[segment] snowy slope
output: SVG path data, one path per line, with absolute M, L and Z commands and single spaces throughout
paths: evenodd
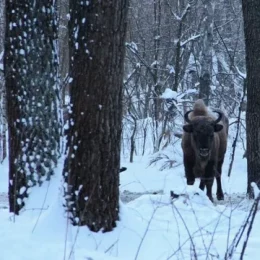
M 128 158 L 122 158 L 122 165 L 128 168 L 127 171 L 121 173 L 121 191 L 120 220 L 116 229 L 109 233 L 92 233 L 85 227 L 80 228 L 71 226 L 68 222 L 62 206 L 62 159 L 56 170 L 56 174 L 50 183 L 45 183 L 42 187 L 33 189 L 25 209 L 19 217 L 13 218 L 3 206 L 7 201 L 0 202 L 0 260 L 27 260 L 92 259 L 96 260 L 103 259 L 141 260 L 172 259 L 203 259 L 224 259 L 224 255 L 245 219 L 252 203 L 245 198 L 246 186 L 246 160 L 242 159 L 243 151 L 242 146 L 239 142 L 236 153 L 233 172 L 230 179 L 226 175 L 229 166 L 230 144 L 223 170 L 223 187 L 226 194 L 225 201 L 212 204 L 204 193 L 198 189 L 198 182 L 192 187 L 186 186 L 181 159 L 180 143 L 176 142 L 174 157 L 177 166 L 160 172 L 162 161 L 149 167 L 149 162 L 156 155 L 147 155 L 143 157 L 135 157 L 133 164 L 128 163 Z M 260 252 L 260 239 L 258 233 L 260 226 L 260 218 L 258 213 L 248 245 L 244 259 L 254 259 Z M 0 168 L 0 195 L 7 192 L 7 180 L 8 174 L 7 161 Z M 172 202 L 169 195 L 170 190 L 182 195 Z M 239 246 L 235 255 L 238 260 L 241 246 Z M 171 147 L 162 152 L 168 153 L 171 151 Z

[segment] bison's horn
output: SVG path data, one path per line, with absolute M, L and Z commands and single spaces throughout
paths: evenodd
M 216 119 L 214 123 L 216 124 L 221 121 L 223 114 L 221 112 L 217 111 L 212 111 L 218 114 L 218 118 Z
M 194 110 L 189 110 L 191 111 L 187 111 L 184 116 L 184 118 L 187 123 L 191 123 L 191 122 L 189 118 L 189 114 Z

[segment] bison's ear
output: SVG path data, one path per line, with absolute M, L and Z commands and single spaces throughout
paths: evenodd
M 183 128 L 184 131 L 188 133 L 192 133 L 193 132 L 193 128 L 192 125 L 188 124 L 189 125 L 184 125 Z
M 214 127 L 214 131 L 217 132 L 221 131 L 223 129 L 223 125 L 219 124 L 215 124 Z

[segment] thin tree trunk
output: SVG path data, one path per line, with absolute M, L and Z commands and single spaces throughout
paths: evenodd
M 203 29 L 204 37 L 201 38 L 203 42 L 202 43 L 201 65 L 200 84 L 199 94 L 199 98 L 203 98 L 206 105 L 209 105 L 210 88 L 212 72 L 212 63 L 213 41 L 213 21 L 214 17 L 213 16 L 214 12 L 213 8 L 213 4 L 211 0 L 206 0 L 204 4 L 204 11 L 205 17 L 203 17 L 203 23 L 202 27 Z

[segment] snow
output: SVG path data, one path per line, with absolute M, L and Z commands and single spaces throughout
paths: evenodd
M 129 42 L 131 43 L 126 43 L 126 46 L 129 46 L 132 52 L 133 51 L 135 53 L 139 52 L 138 51 L 138 48 L 136 43 L 134 42 Z
M 260 197 L 260 191 L 256 184 L 257 183 L 252 182 L 251 185 L 253 189 L 254 193 L 254 198 L 256 198 Z
M 159 65 L 159 61 L 155 60 L 156 61 L 152 62 L 153 63 L 149 66 L 154 67 L 158 65 Z
M 230 178 L 227 178 L 233 134 L 229 138 L 229 145 L 223 168 L 223 188 L 225 195 L 225 201 L 209 201 L 208 196 L 198 188 L 198 181 L 192 186 L 187 186 L 183 173 L 182 157 L 180 142 L 177 138 L 174 147 L 169 147 L 159 152 L 167 154 L 176 161 L 172 169 L 160 170 L 164 161 L 162 160 L 150 165 L 151 160 L 160 154 L 151 154 L 147 153 L 143 156 L 134 156 L 134 163 L 129 163 L 128 154 L 122 156 L 122 165 L 128 169 L 121 173 L 120 188 L 121 195 L 120 206 L 120 219 L 117 223 L 117 227 L 111 232 L 105 233 L 100 232 L 96 233 L 91 232 L 85 227 L 78 227 L 70 225 L 63 207 L 64 200 L 62 196 L 64 185 L 62 178 L 63 157 L 61 158 L 51 182 L 44 182 L 41 187 L 34 187 L 30 189 L 30 196 L 20 216 L 14 216 L 8 212 L 7 190 L 8 186 L 8 163 L 6 159 L 0 166 L 0 242 L 1 248 L 0 259 L 17 260 L 43 260 L 70 259 L 81 260 L 85 259 L 102 260 L 130 260 L 137 259 L 141 260 L 192 259 L 192 255 L 196 254 L 197 259 L 223 259 L 226 252 L 247 216 L 252 204 L 245 196 L 247 184 L 247 173 L 246 160 L 242 159 L 244 151 L 239 140 L 235 156 L 234 167 Z M 259 242 L 260 217 L 258 212 L 248 244 L 244 259 L 256 259 L 255 255 L 260 254 Z M 241 251 L 241 245 L 239 245 L 232 259 L 238 259 Z M 169 199 L 170 190 L 179 196 L 173 200 Z M 253 184 L 255 194 L 259 194 L 259 189 Z M 213 190 L 215 195 L 216 184 L 214 184 Z
M 198 39 L 201 35 L 199 33 L 198 35 L 194 35 L 187 39 L 187 40 L 183 41 L 182 40 L 180 44 L 181 46 L 182 47 L 183 47 L 188 43 L 192 41 L 194 41 Z
M 76 26 L 75 29 L 74 35 L 74 39 L 77 40 L 78 38 L 79 26 Z
M 175 70 L 173 66 L 168 64 L 166 67 L 166 69 L 168 69 L 170 74 L 174 74 L 175 72 Z
M 168 88 L 166 88 L 164 92 L 161 96 L 163 99 L 175 99 L 176 101 L 178 94 L 177 92 L 172 90 Z
M 186 100 L 182 99 L 188 94 L 197 93 L 197 90 L 195 89 L 189 89 L 185 91 L 182 93 L 178 93 L 169 88 L 166 88 L 165 90 L 160 97 L 163 99 L 172 99 L 178 102 L 182 102 Z
M 236 67 L 237 72 L 242 79 L 246 79 L 246 73 L 241 72 L 240 70 L 236 65 L 235 69 Z
M 26 188 L 24 187 L 22 187 L 19 192 L 19 194 L 23 194 L 26 190 Z

